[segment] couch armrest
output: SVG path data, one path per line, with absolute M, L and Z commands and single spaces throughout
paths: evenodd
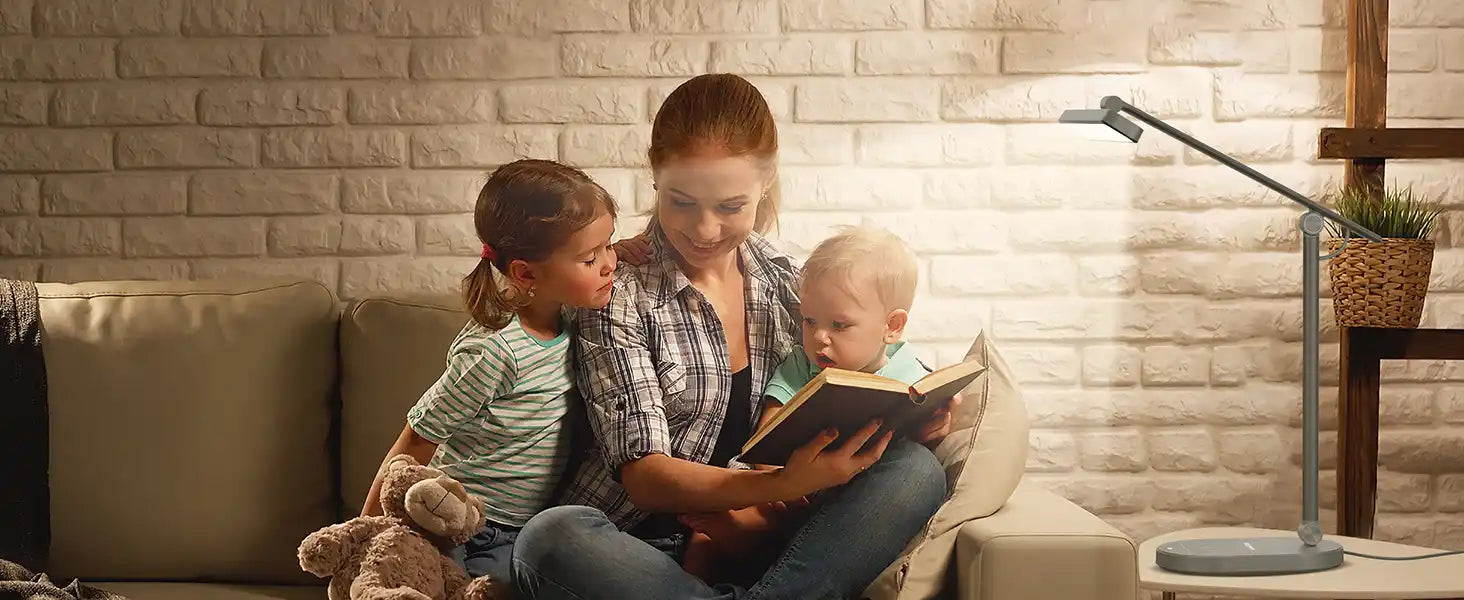
M 1138 595 L 1137 546 L 1128 536 L 1070 501 L 1034 483 L 1023 481 L 1000 510 L 988 517 L 967 522 L 963 525 L 957 538 L 955 556 L 960 600 L 1070 600 L 1075 599 L 1106 600 L 1134 600 Z

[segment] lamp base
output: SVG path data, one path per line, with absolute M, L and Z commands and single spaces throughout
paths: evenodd
M 1338 543 L 1324 539 L 1314 546 L 1309 546 L 1296 536 L 1278 537 L 1180 540 L 1160 545 L 1156 549 L 1156 565 L 1165 570 L 1193 575 L 1220 576 L 1275 575 L 1321 571 L 1337 567 L 1343 562 L 1343 549 Z

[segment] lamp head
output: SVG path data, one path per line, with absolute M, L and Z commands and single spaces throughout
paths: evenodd
M 1065 110 L 1059 117 L 1059 123 L 1083 125 L 1087 138 L 1101 141 L 1138 143 L 1143 131 L 1141 127 L 1119 114 L 1118 110 L 1110 108 Z

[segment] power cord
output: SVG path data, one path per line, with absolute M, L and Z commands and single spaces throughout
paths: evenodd
M 1366 558 L 1380 560 L 1405 561 L 1410 560 L 1415 560 L 1460 554 L 1464 554 L 1464 550 L 1452 551 L 1447 551 L 1422 555 L 1398 557 L 1373 555 L 1351 551 L 1344 549 L 1343 554 Z

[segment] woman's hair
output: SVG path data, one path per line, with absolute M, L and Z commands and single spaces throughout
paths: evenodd
M 652 169 L 658 168 L 671 158 L 693 154 L 708 149 L 723 150 L 733 156 L 752 156 L 770 173 L 771 182 L 766 194 L 758 203 L 754 228 L 760 235 L 777 226 L 780 198 L 780 189 L 777 168 L 778 139 L 776 125 L 765 99 L 758 89 L 745 79 L 733 74 L 706 74 L 691 78 L 679 86 L 666 98 L 654 118 L 648 157 Z M 653 215 L 646 231 L 652 231 L 660 226 Z
M 473 271 L 463 279 L 463 295 L 467 310 L 474 321 L 490 329 L 505 327 L 516 312 L 528 304 L 529 298 L 518 290 L 512 290 L 507 276 L 508 266 L 515 260 L 533 262 L 545 260 L 572 235 L 604 214 L 616 218 L 616 203 L 609 193 L 579 169 L 548 160 L 522 159 L 503 165 L 492 173 L 478 195 L 475 208 L 474 221 L 477 236 L 484 246 L 483 257 Z

